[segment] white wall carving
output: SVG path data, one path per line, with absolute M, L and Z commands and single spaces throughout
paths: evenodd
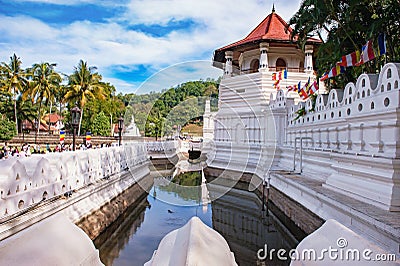
M 321 94 L 316 98 L 315 110 L 312 110 L 312 100 L 295 104 L 295 100 L 281 90 L 267 97 L 266 93 L 271 91 L 263 89 L 263 83 L 267 82 L 263 73 L 256 73 L 231 77 L 223 79 L 220 88 L 220 108 L 216 116 L 214 141 L 216 146 L 216 153 L 213 159 L 208 162 L 210 166 L 221 168 L 229 166 L 224 160 L 230 160 L 229 165 L 239 167 L 262 177 L 267 173 L 259 170 L 259 166 L 253 165 L 254 161 L 263 164 L 273 150 L 272 146 L 277 144 L 273 165 L 281 169 L 292 169 L 295 138 L 304 137 L 311 139 L 304 142 L 303 171 L 312 176 L 316 176 L 324 182 L 324 186 L 357 199 L 387 210 L 400 211 L 400 120 L 399 113 L 400 101 L 399 82 L 400 64 L 390 63 L 384 66 L 379 74 L 361 74 L 356 83 L 348 83 L 343 90 L 333 90 L 328 94 Z M 305 115 L 296 120 L 296 111 L 304 107 L 306 111 Z M 299 169 L 298 156 L 295 167 Z
M 34 155 L 28 158 L 23 158 L 19 159 L 13 158 L 4 161 L 0 161 L 0 217 L 11 215 L 17 212 L 39 203 L 44 199 L 48 199 L 62 195 L 66 192 L 79 189 L 88 185 L 96 183 L 100 179 L 107 178 L 128 169 L 133 169 L 143 164 L 147 164 L 147 152 L 144 143 L 132 142 L 121 147 L 117 147 L 85 150 L 85 151 L 57 153 L 51 153 L 43 155 Z

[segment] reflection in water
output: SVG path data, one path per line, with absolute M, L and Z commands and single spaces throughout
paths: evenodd
M 267 243 L 269 249 L 276 249 L 283 248 L 287 250 L 296 246 L 297 242 L 272 214 L 268 215 L 261 210 L 261 201 L 252 193 L 233 189 L 228 193 L 204 207 L 200 200 L 195 199 L 194 194 L 201 198 L 201 191 L 193 191 L 188 195 L 180 191 L 175 191 L 169 187 L 167 183 L 160 182 L 155 179 L 155 185 L 147 199 L 141 202 L 141 207 L 130 210 L 129 215 L 125 215 L 122 222 L 107 229 L 95 242 L 100 251 L 102 262 L 108 265 L 142 265 L 149 260 L 160 241 L 168 233 L 182 226 L 193 216 L 197 216 L 206 224 L 212 227 L 224 236 L 235 255 L 236 260 L 239 265 L 262 265 L 256 258 L 257 251 Z M 207 184 L 211 199 L 218 194 L 219 187 Z M 274 261 L 265 263 L 268 265 L 288 265 L 289 261 L 283 262 Z M 159 199 L 174 199 L 173 205 Z M 187 206 L 174 205 L 181 204 Z
M 261 202 L 257 196 L 253 193 L 232 189 L 230 192 L 217 199 L 212 202 L 212 220 L 213 228 L 222 234 L 229 244 L 230 248 L 234 252 L 236 260 L 239 265 L 257 265 L 257 251 L 267 245 L 268 250 L 275 249 L 284 249 L 288 251 L 296 246 L 297 241 L 279 222 L 272 213 L 261 210 Z M 214 195 L 219 195 L 224 189 L 214 185 L 208 184 L 212 200 Z M 266 261 L 266 265 L 288 265 L 290 261 L 279 261 L 274 255 L 274 261 Z
M 137 230 L 140 226 L 144 220 L 146 206 L 150 206 L 145 196 L 134 208 L 130 208 L 124 213 L 104 232 L 99 236 L 95 239 L 94 243 L 96 247 L 100 250 L 100 258 L 102 262 L 106 265 L 112 265 L 114 260 L 120 256 L 120 251 L 124 249 L 126 245 Z

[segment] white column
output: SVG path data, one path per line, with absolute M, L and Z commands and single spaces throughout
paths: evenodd
M 260 51 L 259 68 L 259 72 L 268 71 L 268 55 L 269 43 L 260 43 Z
M 313 73 L 313 61 L 312 57 L 313 51 L 313 46 L 309 45 L 306 45 L 305 48 L 305 72 L 310 75 L 314 74 Z
M 233 57 L 233 52 L 231 51 L 226 51 L 225 54 L 225 59 L 226 59 L 224 75 L 227 76 L 231 76 L 233 71 L 232 63 Z

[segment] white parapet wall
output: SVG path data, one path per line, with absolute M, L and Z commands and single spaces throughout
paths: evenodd
M 273 104 L 275 109 L 284 109 L 288 111 L 287 120 L 287 125 L 279 125 L 286 128 L 285 140 L 282 146 L 294 148 L 295 139 L 305 138 L 305 154 L 303 167 L 305 171 L 324 174 L 326 178 L 324 186 L 344 194 L 387 210 L 400 211 L 400 125 L 399 113 L 400 101 L 399 82 L 400 64 L 389 63 L 384 66 L 379 74 L 361 74 L 356 83 L 350 83 L 342 90 L 331 90 L 328 95 L 318 95 L 314 110 L 311 98 L 302 104 L 287 106 L 285 97 L 278 97 Z M 297 119 L 297 110 L 305 107 L 305 115 Z M 318 162 L 322 158 L 326 158 L 324 165 L 318 168 Z M 288 161 L 283 159 L 280 166 L 287 165 Z M 293 156 L 291 150 L 289 156 Z
M 44 200 L 58 197 L 63 195 L 68 192 L 75 191 L 95 184 L 100 181 L 128 170 L 132 173 L 133 178 L 137 181 L 149 172 L 147 164 L 148 161 L 146 147 L 144 143 L 136 142 L 131 142 L 119 147 L 106 148 L 72 152 L 56 153 L 52 153 L 41 155 L 35 155 L 25 158 L 11 158 L 0 162 L 0 218 L 5 219 L 36 205 Z
M 224 95 L 220 97 L 219 110 L 216 115 L 214 136 L 215 152 L 208 162 L 208 166 L 223 169 L 233 169 L 257 174 L 260 178 L 264 178 L 270 166 L 283 169 L 300 171 L 323 181 L 323 186 L 380 208 L 391 211 L 400 211 L 400 119 L 399 115 L 400 101 L 399 81 L 400 64 L 390 62 L 384 66 L 379 74 L 361 74 L 355 83 L 348 83 L 344 89 L 331 90 L 328 94 L 320 94 L 316 99 L 315 106 L 311 99 L 296 104 L 294 99 L 287 96 L 283 90 L 274 93 L 267 99 L 263 88 L 264 78 L 258 73 L 223 79 L 220 91 Z M 299 145 L 303 137 L 303 156 L 302 165 L 300 170 Z M 304 108 L 305 114 L 297 118 L 299 111 Z M 294 159 L 294 150 L 297 138 L 297 154 Z

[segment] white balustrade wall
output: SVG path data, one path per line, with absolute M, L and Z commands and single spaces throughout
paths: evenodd
M 332 90 L 326 95 L 317 95 L 314 111 L 311 100 L 294 105 L 293 100 L 285 97 L 283 91 L 279 91 L 275 99 L 269 102 L 273 112 L 283 111 L 287 113 L 285 120 L 275 121 L 278 135 L 283 137 L 281 148 L 288 154 L 283 153 L 280 165 L 286 167 L 293 158 L 293 150 L 296 138 L 307 137 L 311 140 L 305 140 L 304 169 L 316 172 L 320 171 L 321 176 L 328 173 L 324 186 L 355 198 L 389 210 L 400 210 L 400 177 L 398 172 L 400 155 L 400 119 L 399 115 L 400 101 L 399 80 L 400 72 L 400 64 L 389 63 L 384 66 L 379 74 L 361 74 L 355 83 L 350 83 L 340 90 Z M 306 114 L 297 119 L 297 111 L 305 107 Z M 319 162 L 325 163 L 318 169 Z
M 399 64 L 386 64 L 379 76 L 363 74 L 359 77 L 356 84 L 350 83 L 342 90 L 333 90 L 327 95 L 319 95 L 316 100 L 315 111 L 309 111 L 312 107 L 311 99 L 305 101 L 306 115 L 295 121 L 296 111 L 302 107 L 301 105 L 292 106 L 288 115 L 287 144 L 293 145 L 295 137 L 304 136 L 311 137 L 314 141 L 313 147 L 317 148 L 334 150 L 340 152 L 392 158 L 398 157 L 400 150 L 397 146 L 399 139 L 398 113 L 399 103 Z M 280 101 L 284 103 L 283 97 Z
M 296 139 L 304 138 L 302 168 L 303 172 L 322 181 L 325 187 L 387 210 L 400 211 L 400 115 L 400 93 L 399 88 L 400 64 L 389 63 L 384 66 L 379 74 L 361 74 L 355 83 L 348 83 L 344 89 L 331 90 L 328 94 L 321 94 L 316 98 L 315 109 L 311 99 L 295 104 L 295 99 L 289 97 L 281 90 L 270 94 L 270 99 L 266 100 L 262 82 L 253 78 L 252 74 L 239 80 L 235 77 L 223 79 L 218 112 L 215 117 L 214 130 L 215 155 L 206 162 L 210 167 L 255 173 L 260 178 L 265 177 L 271 165 L 276 169 L 283 169 L 300 171 L 299 140 L 297 146 L 297 155 L 294 161 L 294 148 Z M 305 107 L 305 114 L 298 118 L 296 112 Z
M 118 147 L 85 150 L 75 152 L 53 153 L 41 155 L 35 155 L 25 158 L 11 158 L 0 162 L 0 217 L 10 215 L 34 205 L 44 200 L 62 195 L 66 192 L 76 190 L 122 172 L 128 169 L 135 169 L 142 165 L 147 164 L 147 152 L 144 143 L 131 143 Z
M 145 143 L 147 151 L 150 153 L 175 153 L 178 146 L 178 145 L 177 141 L 155 141 L 153 142 L 147 142 Z

